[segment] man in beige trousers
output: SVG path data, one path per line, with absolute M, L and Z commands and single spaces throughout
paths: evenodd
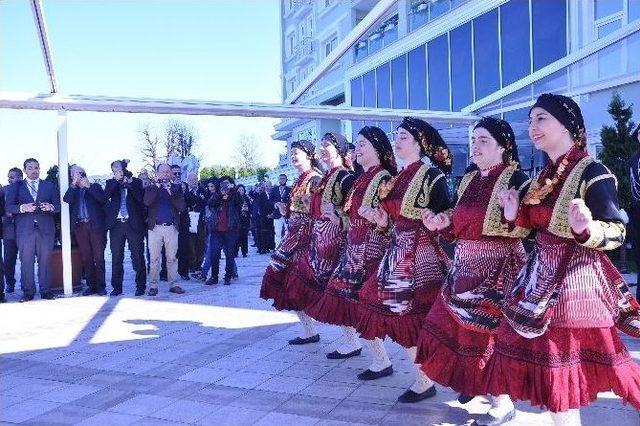
M 144 203 L 148 209 L 147 223 L 148 227 L 148 240 L 150 259 L 149 288 L 148 296 L 157 296 L 163 244 L 165 249 L 168 277 L 170 292 L 178 294 L 185 292 L 177 283 L 178 279 L 178 264 L 176 256 L 178 248 L 178 236 L 179 212 L 185 209 L 186 204 L 181 185 L 171 183 L 171 167 L 167 164 L 161 164 L 157 166 L 155 183 L 145 188 L 144 197 Z

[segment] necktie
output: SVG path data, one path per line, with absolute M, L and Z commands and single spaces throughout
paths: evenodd
M 29 181 L 28 184 L 29 190 L 32 197 L 35 202 L 37 198 L 37 190 L 35 181 Z
M 79 215 L 78 213 L 79 219 L 87 219 L 89 218 L 87 206 L 86 201 L 86 191 L 83 187 L 80 192 L 80 196 Z
M 280 188 L 280 195 L 281 201 L 283 200 L 285 191 L 285 188 L 281 187 Z
M 121 217 L 124 219 L 128 219 L 128 212 L 126 202 L 126 189 L 122 187 L 121 192 L 121 199 L 119 212 Z

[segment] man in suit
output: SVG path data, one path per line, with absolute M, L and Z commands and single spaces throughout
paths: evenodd
M 4 292 L 5 285 L 4 276 L 4 262 L 2 256 L 2 252 L 0 249 L 0 303 L 6 303 L 6 300 Z M 0 184 L 0 217 L 3 217 L 5 214 L 5 198 L 4 189 Z M 0 222 L 0 244 L 3 239 L 3 229 L 2 222 Z
M 161 253 L 164 246 L 166 257 L 168 279 L 170 286 L 170 292 L 178 294 L 185 292 L 177 283 L 178 279 L 178 262 L 176 256 L 178 248 L 178 228 L 180 224 L 180 213 L 186 209 L 186 204 L 181 184 L 172 183 L 172 174 L 171 167 L 167 164 L 161 164 L 157 167 L 155 184 L 147 187 L 144 192 L 144 203 L 148 209 L 148 216 L 147 220 L 150 257 L 150 283 L 149 296 L 156 296 L 158 292 L 158 282 L 160 273 Z
M 105 225 L 109 232 L 110 246 L 112 257 L 112 277 L 111 284 L 113 288 L 111 296 L 121 295 L 123 291 L 123 266 L 125 241 L 130 251 L 133 268 L 136 274 L 136 296 L 144 295 L 146 288 L 146 271 L 144 259 L 145 213 L 143 198 L 144 193 L 140 179 L 135 178 L 126 168 L 126 161 L 117 160 L 110 164 L 114 178 L 107 180 L 105 187 Z
M 261 222 L 261 250 L 258 251 L 259 254 L 265 254 L 275 249 L 274 214 L 275 205 L 272 199 L 271 201 L 272 185 L 268 179 L 263 184 L 263 192 L 258 197 Z
M 102 187 L 97 183 L 90 184 L 84 169 L 74 164 L 71 168 L 71 184 L 62 199 L 70 205 L 71 224 L 81 255 L 84 269 L 87 276 L 87 287 L 82 294 L 86 296 L 94 294 L 101 295 L 106 295 L 105 274 L 105 263 L 104 254 L 106 239 L 105 231 L 104 192 Z
M 21 302 L 33 300 L 36 291 L 35 282 L 35 261 L 38 260 L 38 281 L 41 298 L 50 300 L 55 298 L 50 289 L 50 259 L 55 240 L 55 214 L 60 211 L 60 200 L 58 188 L 55 184 L 39 179 L 40 169 L 38 161 L 33 158 L 29 158 L 23 163 L 26 179 L 11 186 L 6 197 L 6 210 L 15 217 L 16 234 L 21 266 L 21 284 L 24 293 Z
M 277 203 L 282 203 L 286 205 L 289 201 L 291 189 L 287 184 L 287 174 L 279 174 L 279 185 L 275 187 L 271 190 L 270 200 L 277 206 Z M 275 231 L 275 246 L 277 247 L 280 243 L 286 231 L 286 219 L 281 214 L 279 209 L 276 206 L 273 213 L 273 219 Z
M 190 244 L 189 246 L 190 234 L 189 230 L 190 224 L 190 218 L 188 212 L 187 204 L 185 203 L 184 209 L 179 212 L 178 237 L 178 249 L 177 253 L 178 265 L 178 273 L 182 280 L 190 280 L 189 272 L 190 260 Z M 171 179 L 173 184 L 180 185 L 182 192 L 186 199 L 188 190 L 188 186 L 182 179 L 182 170 L 180 165 L 171 165 Z
M 187 181 L 188 187 L 185 197 L 189 219 L 190 230 L 189 237 L 189 272 L 194 273 L 199 270 L 203 260 L 206 232 L 204 218 L 204 211 L 208 200 L 204 189 L 200 187 L 196 173 L 191 173 L 188 177 Z M 198 213 L 198 219 L 197 224 L 191 224 L 192 219 L 191 212 Z M 196 233 L 190 231 L 195 227 Z
M 6 285 L 6 289 L 7 293 L 13 293 L 15 289 L 15 271 L 18 254 L 18 248 L 16 240 L 15 223 L 14 217 L 6 211 L 2 217 L 3 238 L 4 260 L 4 277 Z M 14 167 L 8 171 L 8 186 L 15 184 L 23 179 L 23 173 L 21 169 Z M 5 187 L 5 193 L 9 189 Z

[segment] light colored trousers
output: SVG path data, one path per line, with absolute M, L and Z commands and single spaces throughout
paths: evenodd
M 148 240 L 150 260 L 149 288 L 157 288 L 160 272 L 162 256 L 162 250 L 163 244 L 165 249 L 167 272 L 167 278 L 171 287 L 175 286 L 178 279 L 178 264 L 176 255 L 178 247 L 178 231 L 175 226 L 171 225 L 167 226 L 156 225 L 153 229 L 148 231 Z
M 277 219 L 274 219 L 275 239 L 275 246 L 278 247 L 283 238 L 286 233 L 286 219 L 283 217 L 281 217 Z

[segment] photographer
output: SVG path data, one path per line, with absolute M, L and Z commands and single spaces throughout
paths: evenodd
M 39 179 L 40 169 L 39 162 L 33 158 L 29 158 L 23 163 L 26 179 L 10 186 L 6 195 L 6 210 L 15 217 L 16 234 L 21 265 L 21 285 L 24 293 L 21 302 L 33 300 L 35 293 L 35 263 L 37 257 L 38 265 L 38 281 L 41 298 L 50 300 L 55 298 L 50 289 L 50 260 L 55 238 L 55 220 L 54 215 L 60 211 L 59 191 L 55 184 Z
M 69 204 L 70 210 L 71 225 L 81 254 L 84 269 L 87 276 L 87 289 L 84 290 L 83 295 L 106 295 L 105 282 L 105 265 L 104 254 L 106 238 L 105 231 L 105 215 L 104 208 L 105 200 L 103 188 L 97 183 L 90 184 L 85 171 L 77 165 L 72 165 L 70 169 L 70 178 L 71 184 L 62 199 Z
M 178 294 L 185 292 L 177 283 L 178 279 L 178 264 L 176 256 L 178 248 L 178 227 L 180 223 L 180 212 L 185 211 L 186 205 L 182 185 L 173 183 L 171 179 L 171 167 L 167 164 L 161 164 L 157 166 L 155 183 L 144 190 L 144 203 L 148 209 L 148 216 L 147 220 L 150 258 L 150 269 L 149 296 L 156 296 L 158 292 L 158 282 L 160 273 L 161 253 L 164 246 L 166 256 L 168 279 L 170 286 L 170 292 Z
M 105 224 L 109 231 L 110 247 L 112 258 L 112 278 L 111 282 L 113 289 L 110 295 L 115 296 L 122 294 L 124 249 L 126 242 L 131 253 L 132 264 L 136 274 L 136 296 L 144 295 L 146 287 L 146 271 L 144 259 L 145 215 L 143 200 L 143 189 L 141 180 L 134 177 L 127 167 L 128 160 L 118 160 L 111 163 L 113 178 L 106 181 L 105 189 L 105 211 L 106 215 Z
M 212 196 L 209 202 L 209 206 L 217 217 L 217 221 L 211 235 L 211 258 L 212 274 L 209 283 L 214 284 L 218 282 L 219 264 L 222 249 L 225 255 L 225 269 L 224 284 L 229 286 L 231 279 L 237 278 L 237 268 L 235 262 L 235 257 L 240 227 L 240 212 L 244 200 L 238 193 L 231 178 L 222 177 L 219 186 L 219 193 Z

